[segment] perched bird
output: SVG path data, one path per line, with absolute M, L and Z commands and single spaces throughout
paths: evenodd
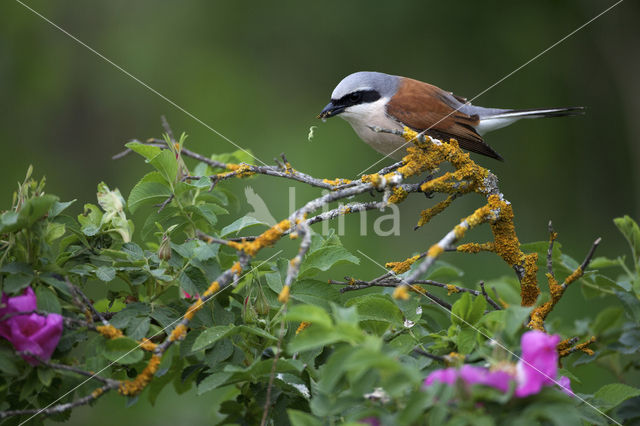
M 487 132 L 504 127 L 524 118 L 557 117 L 584 113 L 582 107 L 528 109 L 519 110 L 511 109 L 486 108 L 472 105 L 465 99 L 443 90 L 433 85 L 409 78 L 376 72 L 356 72 L 344 78 L 335 88 L 331 96 L 331 101 L 317 117 L 324 119 L 339 115 L 351 124 L 358 136 L 377 151 L 395 159 L 400 159 L 406 154 L 405 150 L 408 145 L 402 137 L 392 134 L 375 132 L 370 128 L 376 126 L 386 129 L 401 129 L 405 126 L 420 132 L 424 131 L 429 136 L 446 141 L 454 137 L 464 149 L 497 159 L 502 160 L 501 156 L 484 141 L 482 136 Z

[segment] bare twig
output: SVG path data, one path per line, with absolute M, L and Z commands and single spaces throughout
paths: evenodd
M 483 281 L 481 281 L 480 284 L 482 294 L 490 305 L 496 310 L 500 310 L 502 309 L 488 294 L 485 289 L 485 286 Z

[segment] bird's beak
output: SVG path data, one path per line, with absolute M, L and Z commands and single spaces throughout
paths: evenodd
M 330 102 L 330 103 L 326 105 L 319 115 L 316 117 L 319 119 L 324 119 L 332 117 L 337 115 L 341 113 L 345 110 L 346 106 L 337 106 Z

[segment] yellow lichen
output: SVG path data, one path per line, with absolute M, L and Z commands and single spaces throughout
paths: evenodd
M 339 178 L 337 178 L 332 180 L 326 179 L 321 180 L 323 181 L 323 182 L 333 186 L 339 186 L 351 183 L 351 180 L 347 179 Z
M 94 399 L 99 397 L 100 396 L 104 393 L 104 389 L 102 388 L 96 388 L 91 394 L 91 395 Z
M 146 338 L 142 338 L 140 342 L 140 346 L 143 350 L 151 352 L 156 349 L 157 345 L 157 344 Z
M 493 242 L 481 243 L 483 244 L 475 243 L 469 243 L 460 245 L 457 247 L 457 251 L 462 252 L 474 254 L 482 251 L 495 252 L 495 246 Z
M 219 291 L 220 290 L 220 286 L 218 282 L 217 281 L 213 281 L 207 290 L 203 293 L 203 297 L 207 297 Z
M 239 262 L 235 262 L 231 268 L 231 270 L 234 274 L 235 275 L 240 275 L 242 272 L 242 267 L 240 263 Z
M 401 284 L 394 289 L 393 296 L 394 299 L 404 300 L 408 300 L 410 297 L 408 290 L 408 286 L 403 284 Z
M 427 256 L 431 258 L 436 258 L 440 256 L 444 251 L 444 248 L 442 247 L 438 244 L 434 244 L 429 248 L 427 252 Z
M 401 274 L 409 270 L 412 264 L 414 263 L 422 257 L 421 255 L 415 255 L 415 256 L 408 258 L 403 261 L 395 262 L 387 262 L 385 265 L 386 268 L 390 268 L 393 272 L 397 274 Z
M 128 381 L 122 381 L 119 387 L 119 391 L 122 395 L 129 396 L 134 396 L 141 392 L 148 384 L 152 379 L 159 366 L 161 361 L 161 356 L 153 355 L 145 368 L 135 379 Z
M 171 333 L 169 337 L 169 341 L 174 341 L 181 340 L 186 336 L 187 328 L 184 324 L 180 324 L 174 328 Z
M 447 284 L 446 287 L 448 296 L 449 296 L 455 293 L 459 293 L 460 291 L 457 286 L 451 284 Z
M 278 301 L 282 303 L 287 303 L 289 299 L 290 291 L 290 286 L 286 285 L 287 286 L 284 286 L 278 296 Z
M 452 202 L 455 198 L 452 194 L 444 200 L 431 207 L 424 210 L 420 213 L 420 218 L 418 222 L 417 226 L 420 227 L 427 223 L 434 217 L 438 214 L 445 210 Z
M 118 338 L 123 336 L 123 335 L 122 331 L 116 328 L 111 325 L 103 325 L 96 327 L 97 331 L 105 337 L 109 339 L 113 339 Z
M 363 175 L 360 180 L 364 183 L 372 183 L 375 188 L 379 187 L 382 182 L 383 178 L 381 175 L 377 174 L 372 174 L 368 175 Z
M 574 272 L 565 279 L 564 284 L 566 286 L 567 286 L 578 279 L 578 278 L 582 277 L 583 273 L 583 269 L 579 266 Z
M 311 322 L 303 321 L 303 323 L 302 321 L 296 331 L 296 335 L 298 334 L 311 325 Z
M 225 166 L 231 172 L 222 173 L 217 175 L 218 177 L 223 178 L 228 176 L 233 173 L 236 176 L 240 178 L 251 176 L 255 174 L 255 172 L 251 171 L 251 166 L 247 164 L 236 164 L 230 163 Z
M 581 351 L 591 356 L 594 355 L 594 351 L 587 347 L 592 344 L 597 340 L 594 335 L 590 339 L 582 343 L 571 346 L 567 343 L 572 339 L 568 339 L 558 344 L 557 348 L 560 358 L 562 358 L 572 353 L 577 351 Z
M 402 188 L 403 187 L 395 186 L 392 190 L 392 195 L 389 197 L 388 202 L 394 204 L 395 204 L 399 203 L 405 199 L 408 195 L 407 191 Z
M 188 320 L 192 320 L 196 312 L 200 310 L 204 304 L 204 303 L 201 298 L 198 298 L 188 309 L 186 313 L 184 314 L 184 318 Z
M 253 241 L 246 241 L 238 242 L 232 241 L 228 242 L 228 245 L 236 250 L 243 251 L 251 256 L 255 256 L 259 250 L 267 246 L 270 246 L 280 239 L 285 232 L 290 229 L 291 223 L 287 218 L 264 232 Z

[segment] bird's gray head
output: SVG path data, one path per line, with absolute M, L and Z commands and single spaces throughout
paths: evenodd
M 394 95 L 398 87 L 400 77 L 377 72 L 370 72 L 364 71 L 351 74 L 343 79 L 335 88 L 331 96 L 331 102 L 323 109 L 317 118 L 329 118 L 354 109 L 354 107 L 375 102 L 381 99 L 388 99 Z

